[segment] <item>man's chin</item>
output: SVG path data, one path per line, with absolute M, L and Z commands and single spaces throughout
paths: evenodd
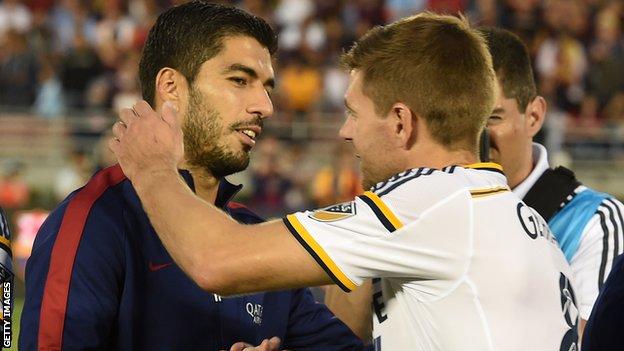
M 214 157 L 214 155 L 211 157 L 204 157 L 189 161 L 184 164 L 187 169 L 200 169 L 212 175 L 217 178 L 219 178 L 243 171 L 247 168 L 250 162 L 249 153 L 241 153 L 240 155 L 234 156 L 230 154 L 228 157 Z

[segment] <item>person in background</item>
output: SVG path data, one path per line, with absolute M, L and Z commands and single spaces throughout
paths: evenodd
M 624 251 L 624 205 L 612 195 L 598 192 L 583 185 L 577 180 L 573 172 L 561 166 L 553 169 L 549 166 L 546 148 L 532 140 L 540 130 L 546 117 L 547 107 L 545 99 L 537 94 L 527 48 L 519 38 L 509 31 L 486 27 L 482 31 L 486 38 L 499 84 L 497 102 L 487 124 L 491 142 L 490 159 L 502 165 L 511 188 L 528 205 L 534 208 L 548 223 L 573 271 L 576 297 L 580 315 L 580 327 L 581 333 L 595 302 L 616 257 Z

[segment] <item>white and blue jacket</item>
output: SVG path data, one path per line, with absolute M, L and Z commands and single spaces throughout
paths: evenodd
M 600 290 L 612 267 L 614 259 L 624 251 L 624 205 L 611 195 L 599 192 L 582 185 L 577 181 L 572 172 L 564 168 L 550 169 L 547 159 L 546 148 L 534 142 L 533 149 L 534 169 L 526 179 L 512 190 L 530 206 L 536 209 L 547 221 L 572 269 L 576 288 L 577 300 L 581 318 L 587 320 Z

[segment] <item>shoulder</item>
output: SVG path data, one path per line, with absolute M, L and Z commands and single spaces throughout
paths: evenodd
M 611 196 L 608 196 L 603 199 L 600 204 L 599 209 L 606 209 L 611 212 L 616 213 L 620 220 L 621 222 L 624 208 L 624 204 L 616 198 Z
M 600 192 L 593 189 L 582 186 L 577 189 L 577 194 L 563 207 L 577 207 L 586 211 L 593 213 L 594 217 L 599 217 L 604 216 L 611 217 L 613 221 L 622 223 L 624 211 L 624 206 L 621 201 L 609 194 Z
M 96 173 L 85 186 L 74 191 L 57 206 L 50 214 L 38 232 L 33 249 L 33 253 L 41 246 L 50 241 L 54 242 L 61 231 L 69 234 L 81 236 L 84 231 L 99 231 L 111 233 L 111 228 L 121 226 L 125 203 L 123 197 L 125 192 L 124 188 L 131 188 L 129 182 L 118 165 L 101 170 Z
M 74 218 L 86 219 L 95 215 L 112 215 L 120 213 L 126 205 L 125 197 L 135 193 L 129 181 L 123 173 L 119 165 L 115 165 L 98 171 L 83 187 L 75 191 L 62 202 L 65 206 L 64 217 L 70 216 Z
M 441 172 L 431 168 L 414 168 L 394 175 L 385 181 L 377 183 L 369 190 L 379 196 L 383 196 L 395 191 L 400 188 L 409 183 L 411 185 L 418 183 L 423 183 L 441 174 Z
M 462 194 L 467 201 L 470 197 L 469 186 L 460 175 L 446 172 L 445 170 L 437 170 L 429 168 L 417 168 L 400 173 L 392 177 L 385 182 L 379 183 L 370 190 L 357 197 L 356 201 L 360 200 L 370 207 L 376 216 L 385 223 L 384 218 L 391 222 L 406 224 L 418 218 L 426 212 L 438 207 L 438 205 L 451 200 Z M 397 228 L 396 224 L 387 227 Z
M 446 169 L 440 170 L 429 168 L 415 168 L 397 174 L 391 177 L 386 181 L 377 184 L 371 188 L 370 192 L 383 199 L 396 197 L 417 196 L 420 202 L 436 202 L 444 198 L 448 195 L 459 190 L 467 188 L 461 179 Z
M 600 223 L 600 227 L 603 232 L 618 232 L 624 229 L 624 205 L 617 199 L 607 194 L 602 194 L 605 196 L 595 201 L 601 200 L 597 206 L 597 208 L 594 213 L 593 218 L 598 220 Z

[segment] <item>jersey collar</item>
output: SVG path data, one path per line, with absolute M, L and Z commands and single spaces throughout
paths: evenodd
M 214 205 L 219 208 L 224 209 L 227 205 L 238 192 L 242 189 L 243 185 L 234 185 L 224 178 L 219 179 L 218 191 Z M 184 170 L 180 170 L 181 175 L 189 187 L 195 192 L 194 182 L 190 172 Z
M 493 162 L 479 162 L 481 163 L 477 163 L 466 165 L 461 166 L 461 167 L 471 169 L 481 170 L 485 170 L 499 173 L 504 175 L 503 169 L 501 165 Z
M 525 197 L 528 192 L 533 186 L 539 178 L 549 167 L 548 159 L 547 155 L 547 151 L 544 146 L 537 143 L 533 143 L 532 149 L 533 157 L 533 169 L 527 178 L 513 189 L 513 192 L 521 199 Z

